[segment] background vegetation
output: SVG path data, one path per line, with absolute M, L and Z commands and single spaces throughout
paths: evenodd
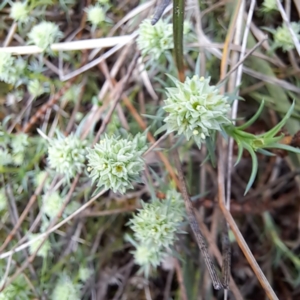
M 162 107 L 166 97 L 165 88 L 174 85 L 166 73 L 178 77 L 172 47 L 166 46 L 173 32 L 166 30 L 160 54 L 155 47 L 148 53 L 141 53 L 136 41 L 140 24 L 151 17 L 158 1 L 120 1 L 32 0 L 25 3 L 5 0 L 0 3 L 0 122 L 0 255 L 1 299 L 223 299 L 224 290 L 215 291 L 188 223 L 182 225 L 186 234 L 180 234 L 169 257 L 146 278 L 131 253 L 136 248 L 127 235 L 134 235 L 128 223 L 134 212 L 141 207 L 141 200 L 148 203 L 153 196 L 164 199 L 168 189 L 178 187 L 177 171 L 171 149 L 178 148 L 186 181 L 200 228 L 207 242 L 210 254 L 218 266 L 222 264 L 220 236 L 225 224 L 220 221 L 223 214 L 218 205 L 224 186 L 229 187 L 230 211 L 240 232 L 279 299 L 300 299 L 299 218 L 299 156 L 276 150 L 276 156 L 258 155 L 258 175 L 248 194 L 243 196 L 253 167 L 248 152 L 243 153 L 240 163 L 227 175 L 227 167 L 236 161 L 238 152 L 236 144 L 228 153 L 227 145 L 219 144 L 217 151 L 217 167 L 206 161 L 207 153 L 205 146 L 200 149 L 192 142 L 178 136 L 175 141 L 162 133 L 153 135 L 163 125 L 161 117 L 165 116 Z M 283 131 L 286 145 L 299 146 L 300 88 L 299 76 L 300 34 L 300 6 L 298 0 L 273 1 L 216 1 L 188 0 L 185 4 L 184 71 L 186 76 L 192 76 L 197 72 L 202 76 L 210 76 L 212 85 L 225 81 L 220 90 L 232 101 L 239 97 L 232 107 L 232 117 L 240 125 L 254 115 L 263 99 L 266 105 L 259 119 L 247 130 L 257 135 L 277 125 L 295 100 L 295 108 Z M 95 197 L 96 188 L 91 181 L 85 163 L 84 149 L 93 145 L 106 134 L 124 136 L 142 133 L 146 130 L 150 149 L 144 157 L 146 165 L 140 183 L 133 182 L 134 187 L 123 195 L 110 190 Z M 232 262 L 229 299 L 266 299 L 266 294 L 250 265 L 252 259 L 243 254 L 238 244 L 241 240 L 229 230 Z M 49 158 L 51 146 L 62 156 L 67 151 L 76 151 L 76 159 L 59 167 L 59 155 L 54 168 Z M 166 23 L 172 23 L 172 7 L 168 6 L 163 17 Z M 69 136 L 70 140 L 76 135 L 85 142 L 64 143 L 64 137 Z

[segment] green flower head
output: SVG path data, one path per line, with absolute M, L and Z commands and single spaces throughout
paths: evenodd
M 68 135 L 70 136 L 64 137 L 61 133 L 57 133 L 57 138 L 50 141 L 48 149 L 48 161 L 50 168 L 54 169 L 58 173 L 66 176 L 66 179 L 69 180 L 75 177 L 77 173 L 80 173 L 83 168 L 86 157 L 86 148 L 87 142 L 81 140 L 73 134 Z
M 295 47 L 292 36 L 288 28 L 284 23 L 283 26 L 277 28 L 274 34 L 275 49 L 279 47 L 283 49 L 282 50 L 286 52 L 287 51 L 293 50 Z M 300 24 L 295 22 L 291 22 L 290 24 L 292 29 L 296 35 L 298 40 L 300 39 Z
M 144 245 L 168 248 L 173 244 L 176 238 L 176 233 L 180 224 L 181 224 L 184 219 L 184 213 L 185 213 L 183 201 L 180 194 L 175 191 L 169 191 L 166 195 L 166 199 L 163 201 L 156 200 L 150 203 L 142 203 L 143 208 L 131 219 L 129 223 L 131 228 L 134 232 L 134 235 L 137 241 Z
M 105 136 L 93 149 L 88 149 L 88 163 L 91 179 L 92 177 L 93 182 L 97 182 L 97 186 L 100 187 L 104 186 L 107 189 L 111 189 L 115 192 L 125 193 L 127 188 L 133 188 L 132 183 L 131 182 L 139 178 L 139 174 L 144 168 L 144 162 L 141 156 L 147 148 L 146 145 L 146 136 L 138 134 L 132 139 L 124 139 L 112 136 L 112 137 Z
M 41 48 L 45 51 L 46 49 L 50 47 L 50 45 L 56 42 L 61 38 L 63 37 L 63 33 L 60 31 L 58 26 L 54 23 L 46 21 L 42 21 L 42 22 L 34 26 L 31 30 L 28 35 L 30 45 L 31 44 L 33 44 Z
M 87 19 L 93 26 L 97 26 L 104 22 L 105 20 L 105 12 L 103 8 L 99 5 L 97 4 L 94 6 L 89 6 L 86 10 L 87 15 Z
M 170 114 L 164 119 L 167 125 L 168 132 L 176 131 L 180 134 L 184 134 L 187 139 L 193 138 L 198 146 L 201 147 L 201 143 L 205 142 L 206 137 L 208 137 L 215 131 L 221 131 L 223 125 L 231 123 L 227 116 L 230 106 L 227 101 L 227 97 L 220 94 L 217 87 L 209 84 L 210 78 L 199 77 L 195 75 L 191 78 L 187 77 L 184 83 L 182 83 L 173 77 L 169 76 L 172 79 L 176 86 L 175 88 L 167 88 L 167 95 L 168 97 L 165 102 L 164 110 Z
M 166 50 L 173 49 L 173 25 L 169 24 L 164 21 L 160 20 L 153 26 L 150 20 L 146 20 L 141 23 L 139 30 L 139 36 L 137 39 L 137 44 L 143 56 L 151 55 L 149 56 L 156 61 Z
M 27 21 L 29 18 L 29 10 L 26 2 L 22 3 L 23 2 L 14 2 L 11 7 L 10 14 L 10 16 L 14 21 L 23 23 Z
M 24 69 L 26 65 L 25 61 L 21 58 L 17 59 L 9 53 L 4 52 L 0 52 L 0 80 L 5 82 L 9 84 L 15 85 L 19 82 L 22 75 L 24 71 Z

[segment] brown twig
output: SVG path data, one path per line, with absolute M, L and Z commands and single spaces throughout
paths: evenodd
M 193 205 L 188 194 L 187 188 L 184 177 L 179 157 L 178 151 L 174 149 L 174 158 L 176 167 L 178 174 L 180 185 L 180 189 L 184 200 L 188 218 L 189 223 L 191 227 L 196 238 L 197 243 L 200 250 L 202 254 L 215 289 L 221 289 L 223 286 L 218 276 L 213 263 L 211 259 L 203 236 L 199 228 L 199 227 L 194 210 Z

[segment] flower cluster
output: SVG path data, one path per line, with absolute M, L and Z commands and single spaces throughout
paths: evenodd
M 142 209 L 130 220 L 129 225 L 134 232 L 134 236 L 138 243 L 136 250 L 134 252 L 134 256 L 137 263 L 143 267 L 146 274 L 148 274 L 151 267 L 157 267 L 167 254 L 167 252 L 173 244 L 176 238 L 176 233 L 178 233 L 178 229 L 184 219 L 185 212 L 183 199 L 181 198 L 181 194 L 173 190 L 169 190 L 166 195 L 166 199 L 162 201 L 156 199 L 150 203 L 142 203 Z
M 176 79 L 170 76 L 176 86 L 175 88 L 167 88 L 167 95 L 168 97 L 165 102 L 164 110 L 170 114 L 163 120 L 166 122 L 168 132 L 176 131 L 180 134 L 184 134 L 188 141 L 192 136 L 199 148 L 204 141 L 208 137 L 215 131 L 222 131 L 222 125 L 230 124 L 231 123 L 227 116 L 230 106 L 228 103 L 227 98 L 220 94 L 217 87 L 209 84 L 210 78 L 199 77 L 195 75 L 191 78 L 187 78 L 184 83 L 182 83 Z
M 123 139 L 119 137 L 110 137 L 106 136 L 92 149 L 88 149 L 88 163 L 91 179 L 92 177 L 93 182 L 97 182 L 97 186 L 100 187 L 104 186 L 107 189 L 111 189 L 115 192 L 125 193 L 127 188 L 133 188 L 132 183 L 131 182 L 138 179 L 140 173 L 144 168 L 144 162 L 141 156 L 147 150 L 145 135 L 138 134 L 132 139 Z
M 66 137 L 61 134 L 62 133 L 57 133 L 57 138 L 50 141 L 48 149 L 48 161 L 50 168 L 54 169 L 58 173 L 66 176 L 66 179 L 69 180 L 75 177 L 77 173 L 81 172 L 84 165 L 86 154 L 86 148 L 87 142 L 81 140 L 73 134 Z
M 10 16 L 14 21 L 22 23 L 27 21 L 29 17 L 29 10 L 26 2 L 13 2 L 11 8 L 10 12 Z
M 105 20 L 105 12 L 102 6 L 101 6 L 97 4 L 94 6 L 90 6 L 87 8 L 85 10 L 87 14 L 87 19 L 93 26 L 97 26 L 104 22 Z
M 80 297 L 79 286 L 74 284 L 71 279 L 67 274 L 63 273 L 56 284 L 51 298 L 53 300 L 80 300 Z
M 38 251 L 37 255 L 42 257 L 45 258 L 48 256 L 48 253 L 51 247 L 49 240 L 46 240 L 42 246 Z M 30 249 L 29 247 L 30 254 L 31 254 L 35 253 L 42 240 L 43 239 L 38 239 L 30 244 Z M 40 234 L 32 234 L 32 232 L 29 236 L 29 241 L 32 241 L 37 238 Z
M 42 22 L 34 26 L 31 30 L 28 35 L 30 45 L 31 44 L 33 44 L 39 47 L 44 50 L 44 51 L 50 47 L 50 45 L 56 42 L 61 38 L 63 37 L 63 33 L 60 31 L 58 26 L 54 23 L 46 21 L 42 21 Z
M 275 32 L 274 33 L 274 44 L 275 48 L 281 47 L 283 51 L 289 51 L 294 49 L 295 47 L 293 39 L 291 34 L 288 28 L 284 23 L 283 26 L 277 28 Z M 300 38 L 300 23 L 292 22 L 290 24 L 292 29 L 296 35 L 298 41 Z
M 150 55 L 151 59 L 157 60 L 166 50 L 173 49 L 173 25 L 169 24 L 162 20 L 160 20 L 153 26 L 150 20 L 146 20 L 141 23 L 139 30 L 139 35 L 137 39 L 137 44 L 143 56 Z
M 21 78 L 24 72 L 24 68 L 26 67 L 26 64 L 24 60 L 20 58 L 16 59 L 12 54 L 4 52 L 0 52 L 0 80 L 5 82 L 9 84 L 16 85 L 21 82 Z

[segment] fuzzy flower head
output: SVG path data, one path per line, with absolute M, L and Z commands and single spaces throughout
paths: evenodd
M 99 5 L 98 4 L 94 6 L 89 6 L 86 10 L 87 15 L 87 19 L 92 25 L 96 27 L 105 21 L 105 12 L 103 8 Z
M 163 201 L 156 200 L 150 203 L 142 203 L 143 207 L 129 222 L 131 229 L 134 231 L 134 235 L 137 241 L 144 245 L 151 247 L 162 248 L 169 248 L 174 242 L 176 238 L 176 233 L 178 232 L 178 228 L 184 219 L 184 213 L 185 213 L 183 201 L 180 194 L 175 191 L 167 193 L 167 198 Z
M 77 173 L 81 172 L 84 165 L 86 154 L 86 141 L 81 140 L 73 134 L 66 137 L 59 133 L 57 133 L 57 138 L 50 141 L 48 149 L 48 161 L 50 168 L 54 169 L 56 172 L 65 176 L 67 180 L 75 177 Z
M 175 88 L 167 88 L 167 95 L 168 97 L 165 102 L 164 110 L 170 114 L 164 119 L 167 125 L 168 132 L 176 131 L 180 134 L 184 134 L 188 141 L 192 136 L 199 148 L 201 147 L 201 143 L 205 142 L 206 137 L 208 137 L 215 131 L 220 131 L 223 125 L 231 123 L 227 116 L 230 106 L 227 101 L 227 98 L 220 94 L 216 86 L 210 85 L 209 86 L 210 78 L 199 77 L 195 75 L 191 78 L 187 77 L 184 83 L 182 83 L 173 77 L 169 76 L 172 79 L 176 86 Z
M 38 251 L 37 255 L 42 257 L 45 258 L 48 256 L 48 253 L 51 247 L 49 240 L 46 240 L 42 246 Z M 42 240 L 43 239 L 38 239 L 30 244 L 30 249 L 29 247 L 30 254 L 31 254 L 35 253 Z M 32 241 L 37 238 L 40 234 L 32 234 L 32 232 L 29 236 L 29 241 Z
M 292 50 L 295 48 L 295 44 L 294 44 L 292 36 L 288 28 L 284 23 L 283 26 L 277 28 L 275 32 L 274 33 L 274 40 L 275 48 L 281 47 L 284 52 Z M 300 41 L 300 23 L 292 22 L 290 24 L 292 29 L 296 35 L 298 41 L 299 39 Z
M 93 149 L 88 149 L 88 163 L 91 179 L 92 177 L 93 182 L 97 182 L 97 186 L 100 187 L 104 186 L 105 189 L 111 189 L 115 192 L 125 193 L 127 188 L 133 188 L 132 183 L 131 182 L 138 179 L 140 173 L 144 168 L 144 162 L 141 156 L 147 148 L 145 135 L 138 134 L 132 139 L 124 139 L 112 136 L 112 137 L 105 136 Z
M 29 17 L 29 10 L 26 2 L 13 2 L 10 12 L 10 16 L 14 21 L 23 23 L 27 21 Z
M 42 22 L 34 26 L 31 30 L 28 35 L 30 45 L 31 44 L 33 44 L 41 48 L 45 51 L 46 49 L 50 47 L 50 45 L 56 42 L 61 38 L 63 37 L 63 33 L 60 31 L 58 26 L 54 23 L 46 21 L 42 21 Z
M 46 194 L 43 199 L 42 208 L 43 213 L 45 213 L 45 214 L 52 219 L 57 216 L 63 205 L 64 200 L 63 199 L 57 192 L 54 192 L 49 195 Z
M 139 30 L 139 35 L 137 39 L 137 44 L 143 56 L 149 55 L 152 59 L 156 60 L 167 50 L 173 49 L 173 25 L 169 24 L 162 20 L 159 20 L 153 27 L 150 20 L 146 20 L 141 23 Z
M 73 283 L 71 279 L 68 275 L 64 273 L 60 277 L 58 281 L 55 286 L 54 290 L 51 297 L 51 300 L 80 300 L 80 294 L 79 287 Z
M 23 73 L 23 71 L 26 65 L 25 61 L 21 58 L 17 59 L 9 53 L 4 52 L 0 52 L 0 81 L 3 81 L 9 84 L 15 85 L 19 82 L 21 77 Z

